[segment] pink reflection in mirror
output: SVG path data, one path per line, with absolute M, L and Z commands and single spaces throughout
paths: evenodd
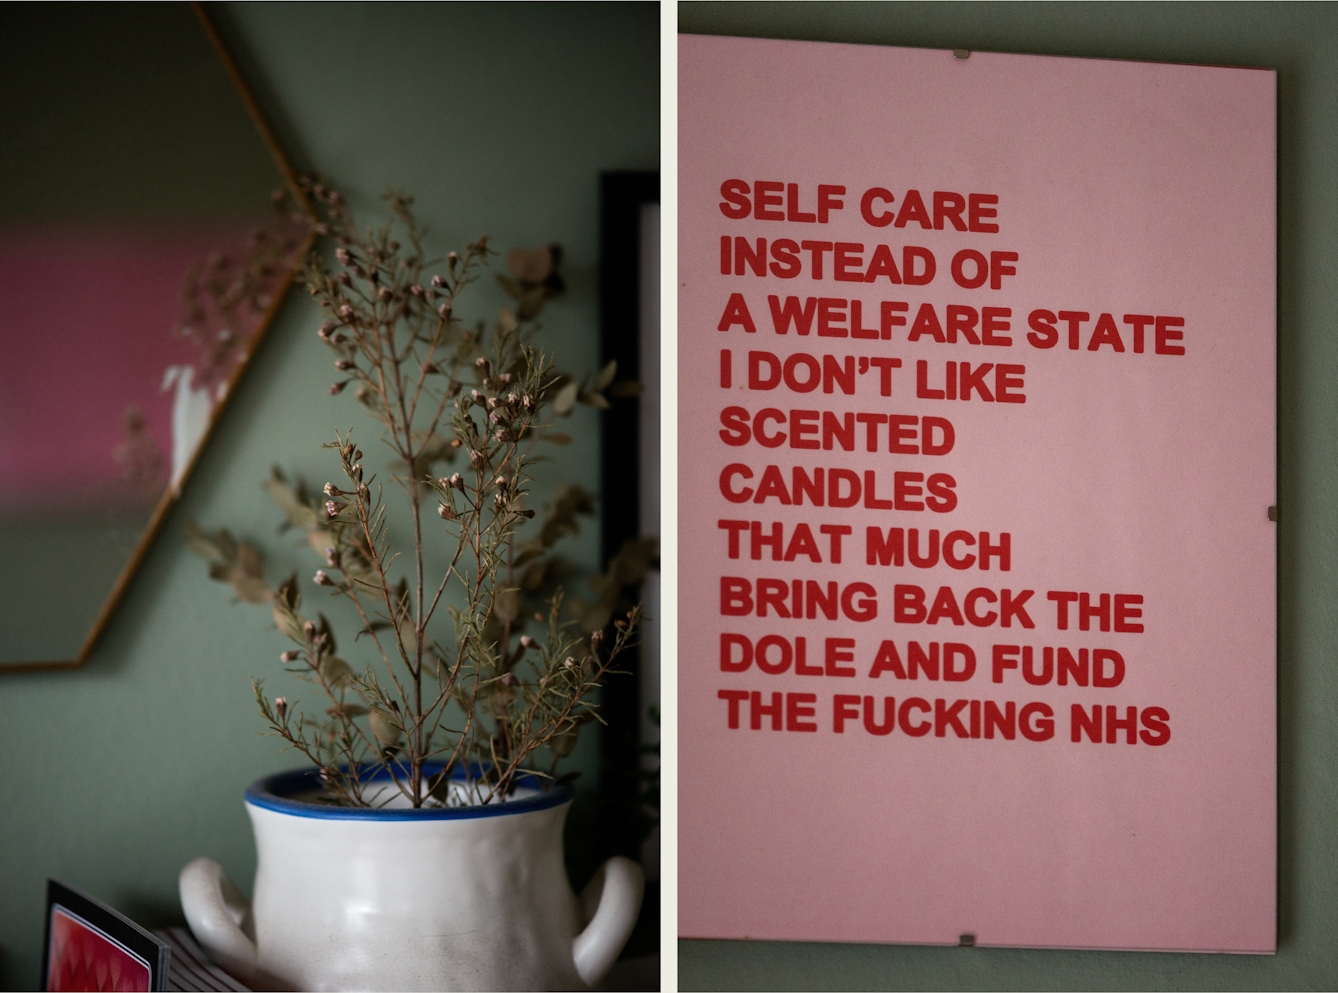
M 5 344 L 0 370 L 0 508 L 11 511 L 91 506 L 153 509 L 166 486 L 179 483 L 235 370 L 293 261 L 303 233 L 295 224 L 267 221 L 259 226 L 11 230 L 0 234 L 0 338 Z

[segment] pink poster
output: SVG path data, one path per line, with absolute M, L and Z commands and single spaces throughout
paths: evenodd
M 1275 73 L 1261 70 L 687 36 L 680 38 L 679 150 L 680 934 L 695 937 L 1056 947 L 1267 952 L 1275 950 Z

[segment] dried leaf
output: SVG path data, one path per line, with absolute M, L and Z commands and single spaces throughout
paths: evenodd
M 323 613 L 319 617 L 318 632 L 323 638 L 321 645 L 321 651 L 323 655 L 334 655 L 337 651 L 336 639 L 328 620 Z
M 579 740 L 580 727 L 576 727 L 555 736 L 549 740 L 549 747 L 555 757 L 563 758 L 571 754 L 575 749 Z
M 606 410 L 610 408 L 609 402 L 601 393 L 595 392 L 587 392 L 579 394 L 579 402 L 585 405 Z
M 243 576 L 250 578 L 262 578 L 264 574 L 264 567 L 263 556 L 255 546 L 243 541 L 238 544 L 237 567 Z
M 562 485 L 554 493 L 546 507 L 539 534 L 535 540 L 540 548 L 550 548 L 565 534 L 579 534 L 578 516 L 592 516 L 595 511 L 594 497 L 579 485 Z
M 373 621 L 361 630 L 355 636 L 355 642 L 365 635 L 370 635 L 375 632 L 391 628 L 392 625 L 385 621 Z
M 369 713 L 369 724 L 372 732 L 377 741 L 384 746 L 397 744 L 402 739 L 402 732 L 398 726 L 394 717 L 379 708 L 372 708 Z
M 553 254 L 549 246 L 544 246 L 538 249 L 530 250 L 515 248 L 508 255 L 508 267 L 511 272 L 521 283 L 536 284 L 545 282 L 553 272 L 555 261 Z
M 213 537 L 213 541 L 220 551 L 224 561 L 231 563 L 237 557 L 237 543 L 227 529 L 220 529 Z
M 281 510 L 290 524 L 303 529 L 308 529 L 318 524 L 316 512 L 307 504 L 300 499 L 296 491 L 284 478 L 276 466 L 273 476 L 264 482 L 265 489 Z
M 412 654 L 416 650 L 417 638 L 417 630 L 412 618 L 407 615 L 402 615 L 399 622 L 398 627 L 400 641 L 406 650 Z
M 286 581 L 279 586 L 276 592 L 276 600 L 293 612 L 297 611 L 301 604 L 301 595 L 295 571 Z
M 502 623 L 513 623 L 520 613 L 521 604 L 519 591 L 515 589 L 507 589 L 499 592 L 495 595 L 493 603 L 493 612 Z
M 608 572 L 611 577 L 615 577 L 621 586 L 639 585 L 659 555 L 659 538 L 651 537 L 626 541 L 609 564 Z
M 319 663 L 319 671 L 322 678 L 333 688 L 337 690 L 343 690 L 352 687 L 354 683 L 354 674 L 350 666 L 343 660 L 334 656 L 325 656 Z
M 227 560 L 222 551 L 212 537 L 194 524 L 186 523 L 185 528 L 187 546 L 194 552 L 214 564 L 225 564 Z
M 367 707 L 357 703 L 347 704 L 337 704 L 327 709 L 327 714 L 336 718 L 349 719 L 366 714 L 369 712 Z
M 328 551 L 337 547 L 337 541 L 331 532 L 322 527 L 315 526 L 308 533 L 308 545 L 324 558 Z
M 583 631 L 589 633 L 606 628 L 612 619 L 614 605 L 601 602 L 590 606 L 583 614 L 579 615 L 579 622 Z
M 602 391 L 612 383 L 617 371 L 617 360 L 615 359 L 606 364 L 597 376 L 593 388 L 596 391 Z
M 302 619 L 284 603 L 280 601 L 274 604 L 272 611 L 273 618 L 280 631 L 292 640 L 301 643 L 305 641 L 302 625 Z
M 541 549 L 531 548 L 520 551 L 512 563 L 513 568 L 523 568 L 543 554 Z
M 555 397 L 554 404 L 554 410 L 557 414 L 565 416 L 573 410 L 580 392 L 579 383 L 573 380 L 564 385 Z
M 530 320 L 536 317 L 542 310 L 547 297 L 547 291 L 543 286 L 525 291 L 518 299 L 517 317 L 523 320 Z
M 251 576 L 235 576 L 230 583 L 240 599 L 246 602 L 254 604 L 263 604 L 270 600 L 272 593 L 270 586 L 263 578 Z
M 628 398 L 641 395 L 645 391 L 645 387 L 641 382 L 633 380 L 624 380 L 611 385 L 607 392 L 615 398 Z
M 571 435 L 559 432 L 542 432 L 539 436 L 541 439 L 557 445 L 567 445 L 572 443 L 573 439 Z

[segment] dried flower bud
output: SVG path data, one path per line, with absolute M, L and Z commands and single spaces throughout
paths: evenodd
M 334 581 L 328 576 L 324 570 L 317 570 L 314 576 L 314 581 L 316 585 L 325 586 L 335 586 Z
M 471 450 L 470 455 L 470 459 L 475 468 L 482 468 L 486 463 L 486 457 L 481 451 L 475 450 Z
M 604 639 L 604 631 L 601 629 L 592 633 L 590 637 L 590 641 L 593 647 L 598 648 Z
M 328 548 L 326 554 L 326 564 L 332 568 L 341 568 L 341 556 L 339 551 L 334 548 Z
M 521 516 L 527 519 L 533 519 L 535 516 L 535 511 L 531 509 L 524 509 L 516 512 Z
M 464 480 L 460 473 L 457 472 L 449 478 L 448 483 L 450 486 L 463 492 L 464 490 Z
M 507 385 L 511 383 L 513 378 L 511 374 L 507 373 L 503 373 L 499 378 L 499 382 L 504 385 Z
M 463 446 L 461 440 L 457 438 L 450 441 L 450 446 L 453 450 L 458 449 Z
M 568 657 L 563 663 L 564 667 L 569 669 L 574 668 L 576 664 L 576 660 L 572 657 Z
M 509 393 L 506 399 L 506 403 L 510 406 L 515 406 L 520 401 L 516 393 Z
M 342 304 L 338 310 L 338 314 L 342 317 L 346 319 L 352 316 L 353 312 L 352 306 L 348 304 Z
M 444 504 L 439 504 L 438 511 L 439 516 L 445 520 L 454 520 L 458 517 L 457 513 L 448 506 Z
M 383 286 L 378 292 L 378 297 L 384 302 L 390 302 L 394 297 L 393 291 Z
M 521 646 L 526 649 L 531 649 L 537 646 L 537 642 L 530 635 L 522 635 L 519 640 Z
M 303 623 L 303 632 L 309 639 L 315 632 L 316 628 L 314 622 L 308 620 Z
M 328 500 L 325 505 L 327 515 L 331 518 L 335 518 L 348 505 L 334 500 Z
M 288 704 L 286 698 L 282 696 L 277 696 L 274 701 L 275 710 L 281 721 L 285 718 Z
M 447 397 L 454 397 L 458 395 L 462 385 L 456 381 L 451 381 L 448 385 L 446 392 Z
M 334 362 L 334 367 L 338 370 L 343 371 L 347 371 L 354 368 L 353 362 L 341 359 Z
M 369 396 L 368 389 L 360 387 L 355 392 L 355 398 L 360 402 L 365 402 Z
M 452 309 L 449 303 L 444 303 L 439 306 L 438 311 L 440 317 L 444 320 L 448 320 L 452 314 Z
M 415 297 L 420 299 L 425 298 L 426 294 L 425 288 L 419 284 L 414 284 L 409 288 L 409 292 Z
M 343 495 L 343 491 L 338 488 L 331 482 L 327 482 L 322 490 L 328 497 L 335 497 Z
M 452 270 L 454 270 L 458 264 L 459 260 L 459 255 L 453 251 L 448 254 L 448 263 Z
M 515 440 L 515 437 L 508 431 L 500 428 L 494 435 L 496 441 L 503 442 L 510 442 Z
M 441 288 L 445 286 L 445 282 L 441 276 L 438 274 L 432 277 L 431 284 L 433 288 Z
M 289 664 L 298 660 L 300 654 L 295 650 L 288 650 L 281 653 L 280 658 L 281 662 L 285 664 Z
M 473 389 L 470 394 L 471 398 L 476 401 L 481 402 L 484 400 L 484 394 L 477 389 Z
M 489 364 L 487 357 L 479 357 L 475 363 L 476 367 L 482 369 L 486 369 Z
M 360 463 L 355 463 L 348 472 L 356 482 L 362 483 L 363 469 Z
M 346 248 L 342 247 L 336 250 L 336 257 L 341 264 L 347 266 L 352 264 L 352 255 Z
M 528 412 L 533 412 L 535 409 L 535 404 L 533 398 L 527 394 L 521 398 L 521 406 Z
M 510 672 L 505 672 L 500 678 L 501 684 L 505 686 L 512 686 L 515 682 L 514 674 Z
M 329 395 L 337 395 L 345 389 L 349 381 L 345 380 L 331 384 L 329 388 Z

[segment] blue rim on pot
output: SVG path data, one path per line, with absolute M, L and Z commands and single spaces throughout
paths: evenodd
M 543 779 L 530 775 L 518 777 L 518 786 L 539 791 L 523 797 L 481 805 L 421 808 L 347 807 L 301 800 L 294 797 L 312 793 L 321 787 L 316 768 L 307 767 L 273 774 L 253 782 L 245 791 L 245 801 L 256 807 L 296 816 L 320 819 L 389 821 L 458 820 L 517 814 L 560 806 L 574 798 L 574 787 L 566 783 L 551 785 L 545 790 Z M 365 775 L 365 782 L 382 782 L 391 780 L 389 769 L 377 765 Z M 434 775 L 440 772 L 442 763 L 424 763 L 424 774 Z M 452 781 L 464 781 L 463 769 Z M 400 773 L 407 776 L 407 769 Z

